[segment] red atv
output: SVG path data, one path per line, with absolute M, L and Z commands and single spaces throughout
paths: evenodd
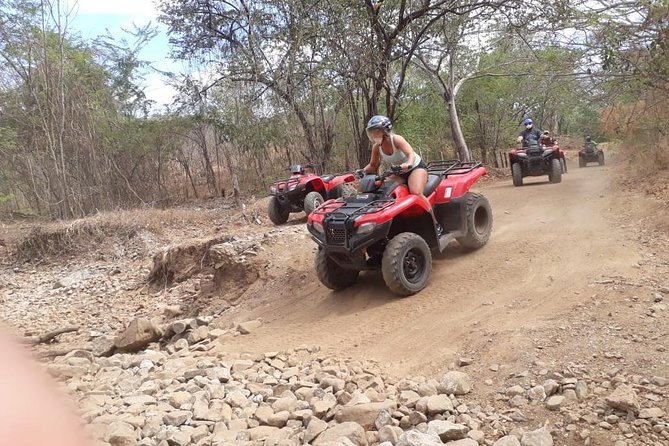
M 381 269 L 386 285 L 395 293 L 405 296 L 414 294 L 426 287 L 432 268 L 432 250 L 443 251 L 452 240 L 456 240 L 463 246 L 470 249 L 478 249 L 487 243 L 492 229 L 492 211 L 487 199 L 479 194 L 469 192 L 470 187 L 487 172 L 481 163 L 448 160 L 428 163 L 429 174 L 425 194 L 432 206 L 428 208 L 423 200 L 409 193 L 407 186 L 383 180 L 397 171 L 392 170 L 380 175 L 365 175 L 360 182 L 360 193 L 354 196 L 326 202 L 309 216 L 308 229 L 319 248 L 315 260 L 316 271 L 321 282 L 330 289 L 341 290 L 354 284 L 361 270 Z
M 305 165 L 295 165 L 288 167 L 291 175 L 289 179 L 274 182 L 269 189 L 272 196 L 268 208 L 268 214 L 271 221 L 276 225 L 284 224 L 288 219 L 290 213 L 300 212 L 304 211 L 307 215 L 311 214 L 315 209 L 328 199 L 354 195 L 357 191 L 351 183 L 356 180 L 352 173 L 321 175 L 316 175 L 317 164 L 307 164 Z
M 589 162 L 596 162 L 602 167 L 605 163 L 604 152 L 593 143 L 587 143 L 584 148 L 579 151 L 579 167 L 586 167 Z
M 539 176 L 548 175 L 550 183 L 560 183 L 562 179 L 562 174 L 567 172 L 565 153 L 556 143 L 552 146 L 546 146 L 535 143 L 524 147 L 520 149 L 514 149 L 509 152 L 509 164 L 511 168 L 513 183 L 514 186 L 523 186 L 523 177 L 530 176 Z

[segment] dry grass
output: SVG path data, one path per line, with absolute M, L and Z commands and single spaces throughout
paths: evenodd
M 6 241 L 15 258 L 21 260 L 32 260 L 83 252 L 91 252 L 93 248 L 109 241 L 122 242 L 132 239 L 140 232 L 144 231 L 155 234 L 187 232 L 198 226 L 205 227 L 213 227 L 215 221 L 225 221 L 234 218 L 236 213 L 229 210 L 193 208 L 174 208 L 165 210 L 155 209 L 141 209 L 101 213 L 96 215 L 71 221 L 49 222 L 33 222 L 14 228 L 14 240 Z

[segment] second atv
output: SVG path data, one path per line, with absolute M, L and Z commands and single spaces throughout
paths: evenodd
M 593 162 L 597 162 L 601 166 L 605 165 L 605 159 L 603 150 L 597 147 L 595 143 L 589 142 L 591 143 L 586 143 L 585 147 L 579 151 L 579 167 L 586 167 L 588 163 Z
M 275 225 L 283 224 L 288 220 L 290 213 L 304 212 L 308 215 L 328 199 L 354 195 L 357 191 L 353 185 L 355 177 L 352 173 L 321 175 L 316 174 L 319 165 L 313 164 L 293 165 L 288 168 L 291 173 L 290 178 L 274 182 L 269 188 L 271 197 L 268 209 L 268 216 Z
M 532 176 L 539 176 L 548 175 L 550 183 L 560 183 L 562 179 L 562 174 L 566 172 L 566 164 L 564 151 L 557 146 L 548 147 L 537 144 L 526 146 L 520 149 L 514 149 L 509 152 L 509 164 L 511 168 L 512 177 L 514 186 L 523 186 L 523 177 Z
M 360 182 L 360 193 L 355 196 L 326 202 L 308 217 L 308 229 L 319 248 L 315 260 L 316 272 L 321 282 L 330 289 L 340 290 L 355 284 L 361 271 L 380 269 L 387 286 L 395 293 L 404 296 L 415 294 L 426 286 L 432 270 L 432 250 L 442 252 L 451 241 L 456 240 L 464 247 L 472 250 L 480 248 L 488 242 L 492 228 L 492 211 L 488 201 L 483 195 L 469 192 L 470 187 L 487 172 L 480 163 L 451 160 L 428 163 L 428 179 L 424 192 L 430 203 L 430 208 L 420 197 L 410 194 L 406 185 L 384 180 L 398 171 L 392 170 L 380 175 L 365 175 Z

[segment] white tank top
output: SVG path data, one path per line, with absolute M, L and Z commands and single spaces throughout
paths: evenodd
M 394 142 L 394 135 L 390 134 L 390 138 L 393 149 L 393 153 L 390 155 L 386 155 L 383 150 L 382 145 L 378 145 L 382 160 L 392 165 L 399 165 L 407 162 L 408 158 L 403 151 L 397 149 Z M 414 162 L 411 168 L 415 168 L 421 161 L 421 156 L 414 152 Z

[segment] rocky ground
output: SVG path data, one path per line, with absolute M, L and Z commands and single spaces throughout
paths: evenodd
M 482 188 L 493 204 L 497 226 L 488 248 L 468 256 L 456 251 L 436 259 L 431 287 L 409 299 L 393 299 L 383 293 L 383 282 L 371 274 L 345 294 L 332 294 L 315 282 L 311 265 L 313 248 L 299 215 L 281 229 L 268 226 L 261 201 L 236 214 L 224 209 L 160 213 L 132 220 L 132 231 L 78 239 L 70 227 L 72 249 L 65 254 L 16 258 L 11 247 L 30 238 L 30 230 L 15 224 L 3 227 L 16 237 L 0 250 L 0 317 L 16 336 L 32 338 L 36 355 L 75 401 L 89 432 L 98 444 L 125 445 L 319 444 L 464 445 L 669 445 L 669 341 L 669 237 L 663 222 L 667 206 L 640 195 L 611 188 L 612 169 L 571 170 L 562 185 L 511 189 L 504 178 L 486 182 Z M 39 337 L 64 327 L 67 331 L 47 339 Z M 458 271 L 457 287 L 452 284 L 453 271 Z

